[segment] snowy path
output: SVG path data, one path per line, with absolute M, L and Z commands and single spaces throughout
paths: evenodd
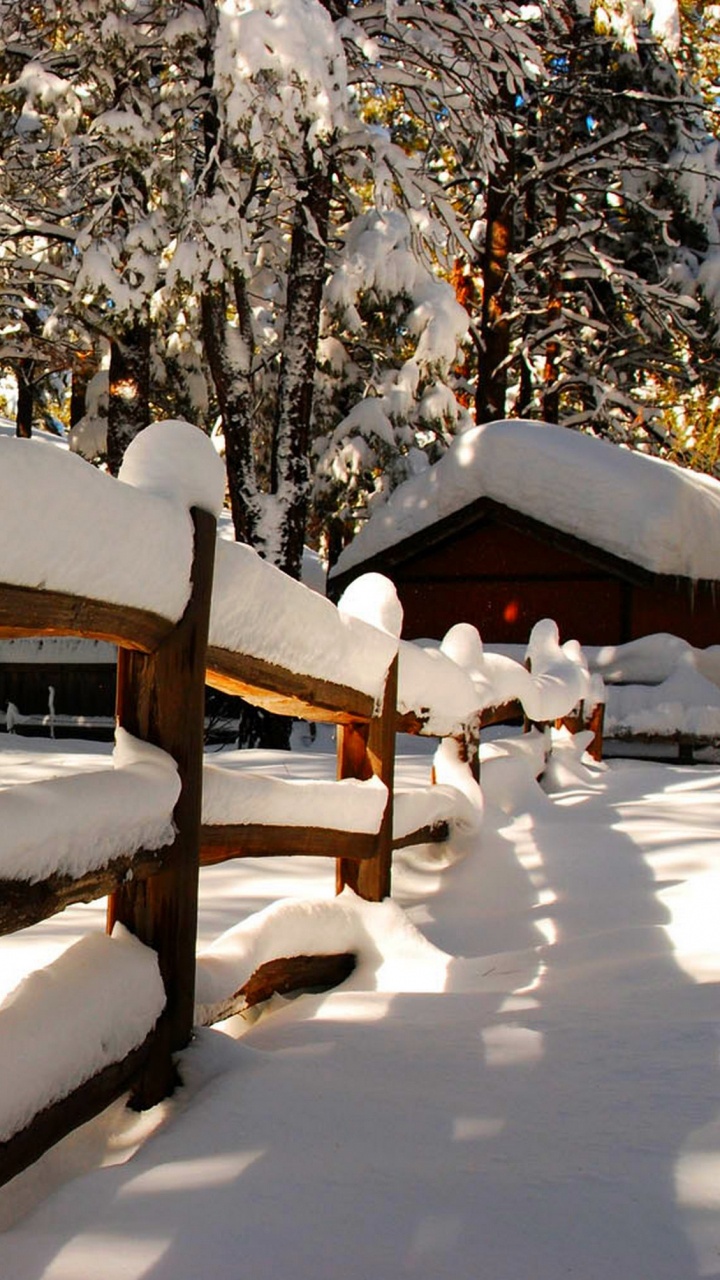
M 230 1280 L 557 1280 L 684 1280 L 720 1276 L 720 1076 L 718 1057 L 720 953 L 716 928 L 720 858 L 720 772 L 617 762 L 601 773 L 559 766 L 552 800 L 534 788 L 528 813 L 504 813 L 490 805 L 479 846 L 450 866 L 436 850 L 408 851 L 398 859 L 394 893 L 420 932 L 369 939 L 358 971 L 341 991 L 291 1002 L 249 1027 L 239 1019 L 201 1035 L 184 1058 L 188 1089 L 168 1110 L 169 1121 L 126 1162 L 91 1171 L 62 1188 L 0 1238 L 0 1274 L 16 1280 Z M 207 941 L 232 922 L 240 883 L 252 910 L 286 894 L 331 896 L 333 878 L 326 865 L 288 862 L 219 867 L 204 880 L 202 932 Z M 0 1194 L 0 1222 L 46 1183 L 96 1160 L 122 1160 L 133 1139 L 132 1122 L 118 1136 L 101 1120 Z

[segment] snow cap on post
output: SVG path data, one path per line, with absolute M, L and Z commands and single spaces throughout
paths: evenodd
M 485 658 L 481 637 L 476 627 L 467 623 L 457 623 L 448 630 L 440 646 L 440 652 L 450 659 L 466 673 L 472 682 L 482 706 L 491 705 L 495 699 L 491 676 L 486 669 Z
M 443 653 L 464 669 L 471 673 L 478 672 L 482 669 L 484 660 L 484 652 L 481 638 L 476 627 L 466 623 L 457 623 L 447 631 L 440 646 Z
M 344 616 L 357 618 L 396 638 L 400 636 L 403 620 L 403 610 L 394 585 L 387 577 L 378 573 L 368 573 L 358 578 L 349 585 L 338 602 L 338 612 Z
M 163 420 L 150 425 L 138 434 L 128 446 L 119 473 L 120 480 L 134 487 L 183 502 L 188 508 L 197 507 L 217 517 L 222 509 L 225 491 L 225 468 L 210 439 L 201 429 L 183 420 Z

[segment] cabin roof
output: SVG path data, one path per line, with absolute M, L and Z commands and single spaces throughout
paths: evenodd
M 399 562 L 491 513 L 502 522 L 519 524 L 548 541 L 571 546 L 586 558 L 599 558 L 609 570 L 643 581 L 660 574 L 695 580 L 717 580 L 720 575 L 720 483 L 712 478 L 564 427 L 532 421 L 507 420 L 475 426 L 457 437 L 441 461 L 396 489 L 384 506 L 376 511 L 339 558 L 330 579 L 355 576 L 357 570 Z

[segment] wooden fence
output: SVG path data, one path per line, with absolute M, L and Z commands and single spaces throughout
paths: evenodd
M 117 721 L 129 733 L 166 751 L 177 764 L 182 789 L 174 813 L 175 839 L 160 850 L 131 849 L 113 858 L 104 868 L 75 877 L 55 872 L 38 882 L 0 879 L 0 932 L 8 934 L 38 922 L 72 904 L 109 896 L 108 927 L 120 922 L 156 953 L 166 993 L 165 1009 L 146 1040 L 120 1062 L 112 1063 L 57 1102 L 39 1111 L 27 1126 L 0 1144 L 0 1183 L 7 1182 L 55 1142 L 130 1090 L 134 1106 L 149 1107 L 171 1092 L 177 1080 L 173 1056 L 189 1042 L 193 1027 L 199 867 L 231 858 L 275 854 L 312 854 L 336 859 L 338 889 L 349 886 L 366 899 L 378 902 L 390 892 L 393 847 L 446 838 L 449 824 L 442 821 L 393 837 L 395 732 L 423 732 L 422 713 L 397 714 L 397 657 L 389 668 L 381 707 L 367 692 L 293 672 L 254 655 L 231 652 L 208 643 L 216 533 L 215 518 L 200 509 L 193 510 L 194 554 L 189 605 L 178 625 L 145 610 L 10 584 L 0 585 L 0 638 L 30 635 L 71 635 L 111 641 L 118 646 Z M 205 683 L 275 711 L 338 725 L 338 779 L 380 779 L 388 792 L 379 831 L 364 833 L 310 826 L 202 825 L 203 715 Z M 263 967 L 243 990 L 249 1003 L 273 991 L 336 980 L 345 975 L 352 957 L 286 957 Z M 500 711 L 472 716 L 459 735 L 460 753 L 474 765 L 480 726 L 500 715 Z
M 165 1010 L 144 1043 L 122 1061 L 109 1066 L 56 1103 L 41 1110 L 26 1127 L 0 1144 L 0 1183 L 8 1181 L 62 1137 L 130 1089 L 134 1106 L 149 1107 L 171 1092 L 176 1082 L 174 1055 L 189 1042 L 193 1024 L 199 867 L 234 857 L 295 853 L 336 857 L 338 887 L 349 884 L 366 898 L 379 900 L 389 892 L 392 849 L 392 793 L 395 734 L 396 661 L 389 671 L 382 708 L 377 712 L 373 698 L 352 688 L 308 678 L 257 658 L 207 646 L 216 533 L 214 517 L 194 509 L 195 544 L 190 602 L 178 625 L 147 611 L 14 584 L 0 584 L 0 637 L 70 635 L 110 641 L 118 646 L 117 721 L 129 733 L 166 751 L 177 763 L 182 790 L 173 815 L 176 836 L 171 846 L 151 851 L 132 849 L 113 858 L 105 867 L 76 877 L 56 872 L 37 882 L 0 878 L 0 933 L 7 934 L 28 927 L 74 904 L 109 896 L 108 929 L 119 921 L 157 954 L 166 994 Z M 357 833 L 319 828 L 246 825 L 202 828 L 203 709 L 205 682 L 275 711 L 338 724 L 338 778 L 380 777 L 389 796 L 379 832 Z M 344 969 L 329 958 L 293 958 L 253 980 L 253 999 L 269 985 L 273 990 L 335 977 Z M 399 844 L 448 834 L 442 823 L 429 830 L 407 835 Z

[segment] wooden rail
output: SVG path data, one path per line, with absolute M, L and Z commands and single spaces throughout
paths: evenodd
M 206 681 L 209 685 L 231 695 L 237 695 L 276 714 L 288 715 L 319 722 L 346 724 L 357 722 L 369 723 L 374 713 L 374 702 L 370 696 L 352 688 L 291 671 L 251 655 L 238 654 L 213 646 L 208 649 Z
M 2 583 L 0 587 L 0 639 L 13 639 L 31 636 L 77 636 L 111 642 L 124 648 L 148 653 L 156 650 L 173 632 L 176 624 L 147 610 L 74 596 L 65 593 Z

